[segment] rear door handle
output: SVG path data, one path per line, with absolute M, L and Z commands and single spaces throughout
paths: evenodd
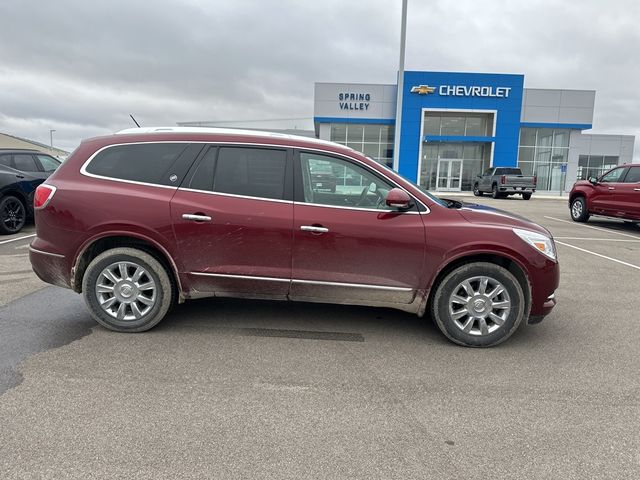
M 634 188 L 634 191 L 640 191 L 640 188 Z
M 313 233 L 325 233 L 329 232 L 329 229 L 321 226 L 308 226 L 304 225 L 300 227 L 300 230 L 305 231 L 307 231 Z
M 182 217 L 183 219 L 192 221 L 201 222 L 209 222 L 212 220 L 210 216 L 205 215 L 201 214 L 183 214 Z
M 612 187 L 608 187 L 608 190 L 613 190 L 616 188 Z

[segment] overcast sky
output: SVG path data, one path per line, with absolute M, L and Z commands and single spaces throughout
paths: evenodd
M 129 112 L 144 126 L 173 125 L 177 122 L 201 120 L 229 121 L 289 118 L 284 122 L 241 124 L 248 127 L 266 126 L 312 128 L 313 90 L 315 81 L 334 82 L 395 83 L 398 65 L 401 0 L 301 1 L 237 0 L 111 0 L 100 2 L 81 0 L 1 0 L 0 11 L 0 131 L 49 144 L 49 129 L 55 129 L 53 145 L 72 151 L 82 138 L 108 133 L 133 126 Z M 640 3 L 636 0 L 509 1 L 473 0 L 409 0 L 407 35 L 406 70 L 420 70 L 517 73 L 525 74 L 525 87 L 596 90 L 594 133 L 640 134 Z M 635 159 L 640 158 L 640 144 L 636 141 Z

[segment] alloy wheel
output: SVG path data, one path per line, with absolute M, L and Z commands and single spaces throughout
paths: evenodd
M 1 214 L 1 218 L 4 226 L 8 231 L 15 232 L 19 231 L 25 223 L 26 215 L 24 207 L 20 201 L 14 198 L 10 198 L 4 204 Z
M 498 330 L 506 321 L 511 309 L 511 300 L 505 287 L 496 279 L 486 276 L 476 276 L 463 281 L 455 288 L 449 299 L 449 313 L 455 325 L 465 333 L 476 336 L 486 336 Z
M 100 307 L 110 316 L 120 321 L 126 321 L 139 320 L 151 311 L 157 300 L 157 288 L 156 283 L 148 271 L 138 264 L 127 261 L 120 261 L 109 265 L 100 272 L 96 282 L 95 291 Z

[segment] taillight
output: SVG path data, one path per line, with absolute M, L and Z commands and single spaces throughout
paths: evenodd
M 537 176 L 534 176 L 533 179 L 533 183 L 535 187 L 537 184 Z
M 34 196 L 34 209 L 41 209 L 47 206 L 56 191 L 56 187 L 50 185 L 44 184 L 40 184 L 36 189 Z
M 501 178 L 500 182 L 501 184 L 505 184 L 506 182 L 506 175 L 502 175 Z

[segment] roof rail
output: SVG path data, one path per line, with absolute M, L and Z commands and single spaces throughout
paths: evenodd
M 328 144 L 335 145 L 333 142 L 309 137 L 265 131 L 218 127 L 171 127 L 151 127 L 129 128 L 116 132 L 117 135 L 124 134 L 138 134 L 161 133 L 202 133 L 232 135 L 259 136 L 292 140 L 297 140 L 328 145 Z

